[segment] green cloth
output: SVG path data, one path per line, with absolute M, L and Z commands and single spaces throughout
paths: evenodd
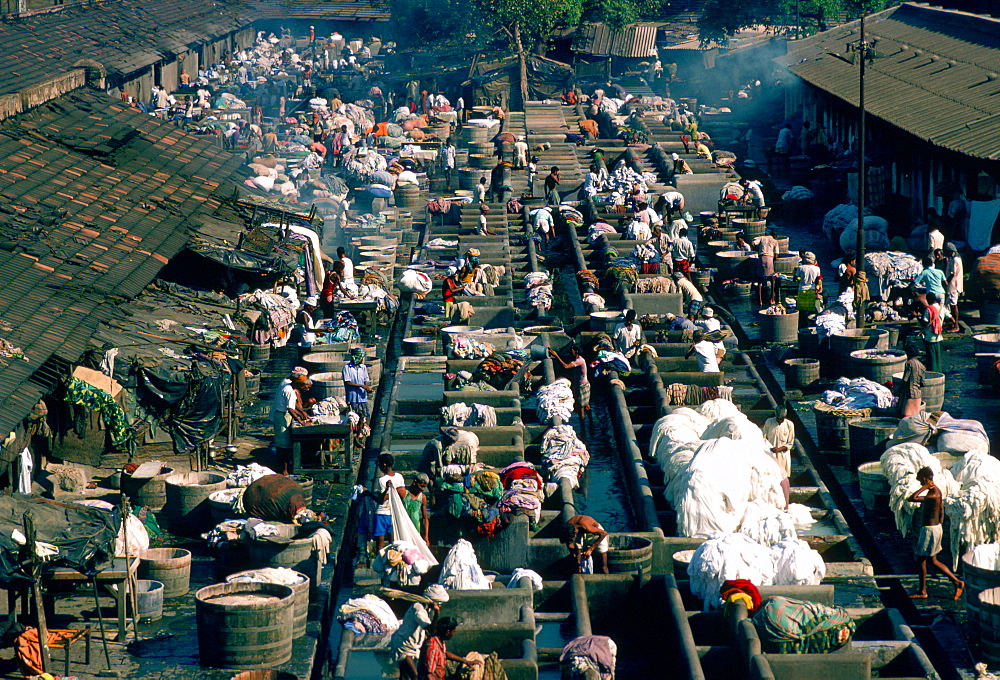
M 131 451 L 134 446 L 134 438 L 129 426 L 125 412 L 109 393 L 93 386 L 77 378 L 71 378 L 66 387 L 66 401 L 72 404 L 82 406 L 90 410 L 100 412 L 102 418 L 111 435 L 113 445 L 127 451 Z
M 436 485 L 440 507 L 447 514 L 456 519 L 461 517 L 464 512 L 464 502 L 463 495 L 466 491 L 465 484 L 461 481 L 455 482 L 443 480 L 439 480 Z
M 422 514 L 421 509 L 424 496 L 421 492 L 420 496 L 414 497 L 408 490 L 403 499 L 403 504 L 406 511 L 418 532 L 422 532 Z
M 838 642 L 839 631 L 846 626 L 853 635 L 856 626 L 847 610 L 839 607 L 830 607 L 814 602 L 800 601 L 782 597 L 772 597 L 765 601 L 754 615 L 752 619 L 760 637 L 762 648 L 765 653 L 827 653 L 841 646 Z

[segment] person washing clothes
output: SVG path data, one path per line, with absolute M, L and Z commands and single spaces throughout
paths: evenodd
M 627 309 L 624 318 L 623 322 L 616 325 L 613 332 L 613 337 L 616 350 L 630 360 L 633 359 L 639 346 L 642 344 L 642 329 L 640 325 L 635 322 L 636 317 L 636 313 L 634 309 Z
M 905 348 L 907 360 L 904 366 L 903 376 L 898 394 L 900 409 L 900 416 L 904 418 L 920 413 L 922 406 L 922 392 L 925 381 L 926 368 L 920 357 L 922 352 L 917 340 L 911 338 L 906 344 Z
M 705 339 L 704 331 L 698 330 L 693 333 L 693 344 L 685 354 L 685 358 L 689 358 L 694 354 L 698 364 L 699 371 L 711 373 L 721 372 L 719 364 L 726 351 L 719 349 L 716 344 Z
M 581 427 L 586 422 L 586 415 L 590 410 L 591 387 L 588 378 L 588 372 L 586 360 L 582 356 L 580 348 L 577 344 L 572 344 L 569 349 L 571 359 L 565 362 L 555 350 L 549 349 L 549 355 L 565 369 L 573 371 L 570 379 Z
M 362 424 L 367 423 L 369 415 L 368 395 L 374 391 L 370 384 L 371 380 L 366 365 L 364 364 L 365 354 L 364 348 L 355 347 L 350 351 L 349 360 L 342 370 L 342 378 L 344 382 L 347 402 L 350 409 L 360 417 Z
M 592 573 L 608 573 L 607 552 L 609 548 L 609 535 L 602 525 L 593 518 L 586 515 L 576 515 L 567 520 L 564 530 L 562 541 L 567 547 L 576 565 L 577 573 L 588 573 L 584 570 L 586 558 L 591 557 L 596 553 L 596 557 L 593 561 L 593 568 Z M 589 537 L 594 537 L 590 544 L 585 545 Z

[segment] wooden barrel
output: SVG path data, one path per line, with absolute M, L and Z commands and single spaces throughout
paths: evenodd
M 270 345 L 253 345 L 250 349 L 248 361 L 267 362 L 270 358 L 271 349 Z
M 778 256 L 773 258 L 774 270 L 776 274 L 784 273 L 785 274 L 793 274 L 800 260 L 798 255 L 779 254 Z
M 712 271 L 705 269 L 692 271 L 692 278 L 693 282 L 699 289 L 704 290 L 710 286 L 712 278 Z
M 715 257 L 720 271 L 720 276 L 725 277 L 734 275 L 739 271 L 741 267 L 752 254 L 739 250 L 727 250 L 717 252 Z
M 173 468 L 164 466 L 159 474 L 150 478 L 134 478 L 130 475 L 123 473 L 120 481 L 121 490 L 135 506 L 145 507 L 154 512 L 158 512 L 166 505 L 166 492 L 165 481 L 173 472 Z
M 975 566 L 972 561 L 972 551 L 963 554 L 961 562 L 962 578 L 966 584 L 964 592 L 965 605 L 968 613 L 968 621 L 971 628 L 978 629 L 981 620 L 980 613 L 980 595 L 985 592 L 1000 587 L 1000 571 Z
M 816 327 L 805 328 L 799 329 L 797 334 L 798 342 L 798 352 L 801 356 L 811 358 L 819 358 L 819 339 Z
M 490 137 L 489 129 L 483 126 L 465 125 L 462 129 L 462 141 L 467 145 L 471 143 L 487 143 Z
M 858 466 L 865 463 L 879 460 L 886 447 L 886 443 L 898 426 L 899 420 L 894 418 L 871 418 L 853 422 L 848 424 L 851 460 L 852 466 Z
M 851 361 L 854 367 L 854 373 L 856 377 L 863 377 L 883 385 L 890 383 L 895 373 L 901 372 L 907 360 L 907 354 L 901 350 L 891 349 L 876 349 L 872 350 L 858 350 L 851 353 Z
M 786 236 L 774 236 L 778 244 L 778 252 L 781 254 L 785 254 L 789 252 L 789 245 L 790 239 Z
M 276 670 L 255 670 L 251 671 L 243 671 L 232 676 L 230 680 L 298 680 L 298 676 L 284 671 Z
M 436 338 L 430 337 L 412 337 L 402 339 L 403 353 L 407 356 L 431 356 L 435 354 L 436 350 L 437 342 Z
M 187 534 L 198 534 L 210 528 L 212 519 L 208 498 L 212 492 L 227 488 L 226 477 L 220 474 L 207 472 L 191 472 L 171 475 L 165 480 L 167 501 L 164 508 L 171 528 L 175 532 Z
M 675 579 L 680 580 L 689 578 L 688 573 L 688 568 L 694 553 L 695 549 L 676 551 L 672 556 L 673 574 Z
M 981 334 L 977 334 L 973 336 L 975 353 L 1000 353 L 1000 333 L 985 333 Z
M 888 334 L 885 330 L 871 329 L 846 329 L 831 336 L 831 347 L 835 355 L 842 357 L 849 358 L 852 352 L 865 349 L 888 349 Z
M 300 582 L 292 584 L 284 583 L 291 588 L 295 596 L 293 607 L 293 636 L 298 637 L 305 634 L 308 616 L 309 602 L 310 581 L 307 576 L 296 572 Z M 225 579 L 227 583 L 258 582 L 263 583 L 275 583 L 279 577 L 275 570 L 271 568 L 242 571 L 230 575 Z
M 847 452 L 849 448 L 849 424 L 870 417 L 872 409 L 868 408 L 861 409 L 838 410 L 822 402 L 817 402 L 813 407 L 817 428 L 817 442 L 821 450 L 837 452 Z
M 798 331 L 799 314 L 797 310 L 790 313 L 780 314 L 766 314 L 762 311 L 757 312 L 758 323 L 762 340 L 766 342 L 785 343 L 796 343 Z
M 879 508 L 889 509 L 889 501 L 890 486 L 884 473 L 880 462 L 866 462 L 857 467 L 860 488 L 863 505 L 868 510 L 875 510 Z
M 248 540 L 248 554 L 249 566 L 254 568 L 273 567 L 282 567 L 294 570 L 309 577 L 313 588 L 317 586 L 318 570 L 318 563 L 311 537 L 297 539 L 292 539 L 287 542 L 283 542 L 264 540 Z
M 309 377 L 313 384 L 312 391 L 312 396 L 319 400 L 337 396 L 346 397 L 346 392 L 341 371 L 335 371 L 331 372 L 312 373 Z
M 468 166 L 474 168 L 492 168 L 494 164 L 492 155 L 477 153 L 470 153 L 468 157 Z
M 400 208 L 409 210 L 420 209 L 424 207 L 426 199 L 422 197 L 419 187 L 412 185 L 404 185 L 394 189 L 395 202 L 396 206 Z
M 945 391 L 945 377 L 943 373 L 926 371 L 924 385 L 922 389 L 922 397 L 924 404 L 924 410 L 930 412 L 939 411 L 943 408 L 943 404 Z M 893 374 L 892 379 L 895 384 L 901 384 L 903 379 L 903 372 Z
M 138 619 L 144 623 L 158 620 L 162 617 L 163 609 L 164 585 L 156 580 L 136 579 L 136 606 Z
M 630 573 L 641 570 L 646 574 L 651 573 L 652 559 L 652 542 L 648 539 L 642 537 L 623 535 L 609 536 L 609 549 L 607 555 L 609 573 Z
M 196 613 L 200 659 L 200 665 L 238 669 L 258 669 L 262 667 L 279 666 L 291 660 L 293 641 L 294 592 L 290 587 L 276 584 L 251 582 L 247 583 L 225 583 L 203 587 L 196 594 Z
M 988 664 L 995 666 L 1000 663 L 1000 587 L 993 587 L 978 594 L 979 632 L 983 650 L 983 657 Z
M 709 253 L 714 257 L 715 254 L 721 251 L 729 250 L 732 242 L 724 240 L 706 241 L 706 247 Z
M 186 595 L 190 589 L 191 552 L 185 549 L 168 547 L 166 548 L 153 548 L 142 551 L 140 555 L 139 574 L 141 578 L 149 579 L 161 582 L 164 587 L 163 596 L 168 598 Z
M 884 330 L 889 334 L 887 342 L 889 348 L 894 348 L 899 345 L 900 333 L 900 326 L 897 324 L 876 324 L 871 327 L 875 329 Z
M 818 382 L 820 374 L 820 363 L 818 359 L 810 358 L 792 358 L 784 361 L 785 384 L 787 388 L 804 390 L 812 388 Z
M 459 186 L 461 189 L 472 190 L 479 184 L 481 178 L 486 177 L 489 179 L 490 171 L 488 170 L 476 168 L 463 168 L 458 170 Z
M 724 294 L 728 297 L 740 299 L 744 298 L 748 298 L 752 295 L 753 282 L 733 281 L 725 285 L 724 290 Z
M 739 218 L 732 219 L 733 226 L 742 229 L 748 240 L 754 238 L 764 235 L 766 228 L 766 220 L 759 220 Z

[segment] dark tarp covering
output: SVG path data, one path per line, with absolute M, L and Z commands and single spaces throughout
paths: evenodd
M 529 54 L 527 58 L 529 95 L 532 99 L 552 99 L 561 97 L 572 85 L 574 78 L 573 68 L 563 63 Z M 516 57 L 508 57 L 500 60 L 480 63 L 471 80 L 477 92 L 477 98 L 497 99 L 509 96 L 518 88 L 519 76 L 519 65 Z
M 204 243 L 193 243 L 188 247 L 194 252 L 213 261 L 230 268 L 245 271 L 251 271 L 284 275 L 292 272 L 298 267 L 298 253 L 280 253 L 275 252 L 267 255 L 240 250 L 215 246 Z
M 223 404 L 223 395 L 227 377 L 196 364 L 194 373 L 175 373 L 167 369 L 158 367 L 137 367 L 136 381 L 138 398 L 144 407 L 164 420 L 172 436 L 176 453 L 186 453 L 215 436 L 221 427 Z
M 36 531 L 36 540 L 57 547 L 60 553 L 46 564 L 50 566 L 73 568 L 89 576 L 109 566 L 113 556 L 115 540 L 121 525 L 121 515 L 117 509 L 111 511 L 79 505 L 61 503 L 37 497 L 17 494 L 12 496 L 0 496 L 0 585 L 6 585 L 16 580 L 30 578 L 19 568 L 21 547 L 10 538 L 15 530 L 24 533 L 23 518 L 26 511 L 30 510 Z

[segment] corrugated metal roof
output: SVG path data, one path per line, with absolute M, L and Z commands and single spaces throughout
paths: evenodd
M 572 45 L 573 50 L 595 56 L 616 56 L 628 58 L 645 58 L 655 55 L 656 36 L 658 23 L 640 23 L 630 24 L 622 30 L 615 30 L 602 23 L 586 23 L 578 29 Z
M 976 158 L 1000 161 L 1000 21 L 987 17 L 911 4 L 906 4 L 866 18 L 866 40 L 877 41 L 876 51 L 882 56 L 867 64 L 865 82 L 867 112 L 932 144 Z M 783 59 L 790 71 L 807 82 L 856 106 L 859 98 L 859 69 L 831 54 L 846 54 L 846 45 L 859 39 L 859 22 L 854 22 L 789 45 L 789 54 Z
M 96 327 L 111 318 L 118 303 L 139 294 L 170 259 L 183 249 L 200 223 L 198 216 L 218 210 L 243 172 L 239 155 L 220 153 L 216 144 L 132 109 L 102 93 L 82 89 L 0 123 L 0 282 L 0 337 L 23 349 L 26 360 L 0 357 L 0 432 L 12 431 L 39 399 L 41 377 L 33 378 L 53 357 L 73 363 L 87 350 Z

